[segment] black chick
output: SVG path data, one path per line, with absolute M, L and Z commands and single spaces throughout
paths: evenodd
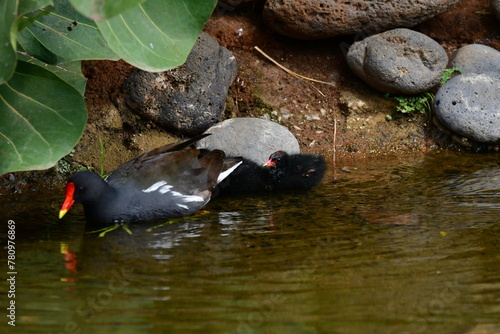
M 318 185 L 322 180 L 327 167 L 325 160 L 322 156 L 306 154 L 296 154 L 290 155 L 282 151 L 278 151 L 270 155 L 269 160 L 262 166 L 244 158 L 242 163 L 231 175 L 218 185 L 218 189 L 220 194 L 234 193 L 239 192 L 251 192 L 281 190 L 308 189 Z

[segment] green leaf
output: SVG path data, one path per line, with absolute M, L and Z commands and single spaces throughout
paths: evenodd
M 17 24 L 19 32 L 42 16 L 48 15 L 51 12 L 49 6 L 53 5 L 52 1 L 44 0 L 21 0 L 19 4 L 19 10 Z M 17 41 L 23 50 L 32 56 L 43 60 L 48 64 L 55 64 L 59 62 L 63 62 L 64 60 L 48 50 L 36 39 L 30 34 L 18 33 L 17 37 Z M 31 37 L 29 39 L 25 36 Z
M 18 15 L 22 15 L 28 13 L 36 11 L 38 9 L 46 7 L 53 4 L 54 3 L 50 0 L 20 0 L 19 2 Z
M 52 166 L 62 157 L 68 153 L 78 141 L 82 134 L 87 117 L 86 107 L 82 95 L 71 86 L 49 71 L 39 66 L 19 61 L 13 77 L 5 84 L 0 86 L 0 175 L 7 172 L 48 168 Z
M 40 44 L 50 52 L 67 61 L 71 61 L 87 59 L 106 59 L 117 60 L 119 59 L 114 52 L 110 49 L 93 21 L 86 18 L 80 14 L 70 5 L 68 1 L 56 0 L 54 3 L 54 8 L 48 14 L 37 18 L 33 23 L 19 32 L 19 39 L 22 40 L 22 45 L 28 49 L 27 51 L 32 51 L 35 45 Z M 40 60 L 49 63 L 53 63 L 54 57 L 46 59 L 42 57 Z M 37 58 L 43 56 L 39 52 Z
M 123 13 L 137 5 L 145 1 L 146 0 L 109 0 L 105 1 L 99 0 L 70 0 L 70 1 L 74 8 L 78 10 L 82 14 L 87 17 L 95 21 L 100 21 L 111 18 L 119 14 Z
M 72 86 L 83 96 L 85 92 L 85 90 L 87 79 L 83 75 L 81 69 L 81 61 L 77 61 L 58 64 L 59 65 L 50 65 L 24 54 L 19 54 L 18 59 L 43 67 L 50 71 L 57 76 Z
M 87 79 L 83 75 L 81 69 L 81 63 L 82 62 L 78 61 L 73 62 L 65 63 L 54 66 L 47 66 L 47 68 L 61 79 L 72 86 L 79 92 L 82 97 L 84 96 Z M 35 64 L 38 62 L 34 62 Z
M 31 24 L 37 19 L 42 16 L 49 14 L 52 7 L 53 6 L 45 6 L 47 7 L 42 7 L 34 10 L 30 12 L 24 13 L 23 14 L 19 13 L 20 17 L 19 15 L 17 22 L 18 27 L 18 31 L 20 31 L 26 27 L 27 26 Z
M 60 63 L 65 62 L 64 58 L 60 57 L 49 50 L 37 39 L 31 33 L 21 32 L 17 35 L 17 40 L 22 50 L 31 56 L 47 64 L 56 64 Z
M 180 65 L 184 63 L 199 35 L 205 23 L 210 16 L 216 4 L 216 0 L 148 0 L 127 12 L 105 21 L 95 22 L 112 50 L 123 59 L 134 66 L 146 71 L 157 72 L 167 70 Z
M 16 64 L 16 55 L 15 42 L 17 30 L 13 28 L 17 15 L 18 4 L 16 0 L 3 0 L 0 4 L 0 85 L 4 83 L 10 79 L 14 72 Z

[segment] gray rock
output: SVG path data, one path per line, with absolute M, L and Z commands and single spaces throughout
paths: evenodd
M 190 135 L 200 134 L 222 118 L 229 86 L 236 74 L 237 66 L 235 58 L 226 48 L 222 47 L 211 37 L 207 33 L 202 33 L 184 64 L 177 68 L 160 73 L 151 73 L 136 69 L 124 84 L 126 106 L 132 111 L 175 133 Z
M 347 56 L 347 61 L 352 71 L 371 86 L 379 91 L 400 94 L 416 94 L 427 90 L 437 84 L 448 62 L 448 58 L 446 52 L 437 42 L 425 35 L 405 28 L 391 30 L 380 34 L 371 36 L 359 42 L 354 43 L 349 49 Z
M 227 156 L 241 156 L 250 160 L 258 164 L 264 164 L 267 160 L 270 154 L 276 151 L 281 150 L 285 151 L 290 154 L 300 153 L 298 141 L 288 129 L 274 122 L 256 118 L 235 118 L 228 119 L 209 128 L 206 132 L 212 135 L 200 140 L 197 144 L 197 148 L 219 149 L 223 150 Z
M 447 11 L 462 0 L 436 0 L 432 1 L 422 0 L 400 0 L 396 1 L 378 0 L 341 0 L 337 1 L 329 0 L 268 0 L 264 6 L 263 17 L 267 25 L 280 34 L 301 39 L 318 39 L 353 34 L 362 34 L 366 35 L 400 27 L 412 27 L 432 17 Z
M 453 78 L 440 88 L 435 98 L 434 105 L 435 113 L 441 124 L 455 133 L 481 143 L 498 143 L 500 139 L 500 75 L 495 76 L 487 74 L 471 74 L 469 75 L 460 75 Z
M 457 50 L 451 58 L 449 66 L 452 67 L 456 67 L 461 69 L 463 74 L 470 74 L 474 73 L 478 74 L 491 72 L 500 74 L 500 52 L 488 46 L 480 44 L 470 44 L 472 45 L 467 45 Z
M 490 4 L 494 14 L 498 21 L 499 19 L 500 21 L 500 0 L 490 0 Z

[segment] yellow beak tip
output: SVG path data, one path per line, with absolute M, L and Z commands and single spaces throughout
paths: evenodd
M 65 214 L 66 214 L 68 210 L 60 210 L 59 215 L 59 219 L 62 219 Z

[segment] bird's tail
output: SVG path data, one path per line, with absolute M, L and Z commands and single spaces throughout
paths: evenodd
M 238 157 L 234 158 L 225 158 L 224 161 L 222 171 L 219 175 L 217 181 L 217 185 L 221 182 L 235 170 L 242 162 L 242 158 L 241 157 Z

